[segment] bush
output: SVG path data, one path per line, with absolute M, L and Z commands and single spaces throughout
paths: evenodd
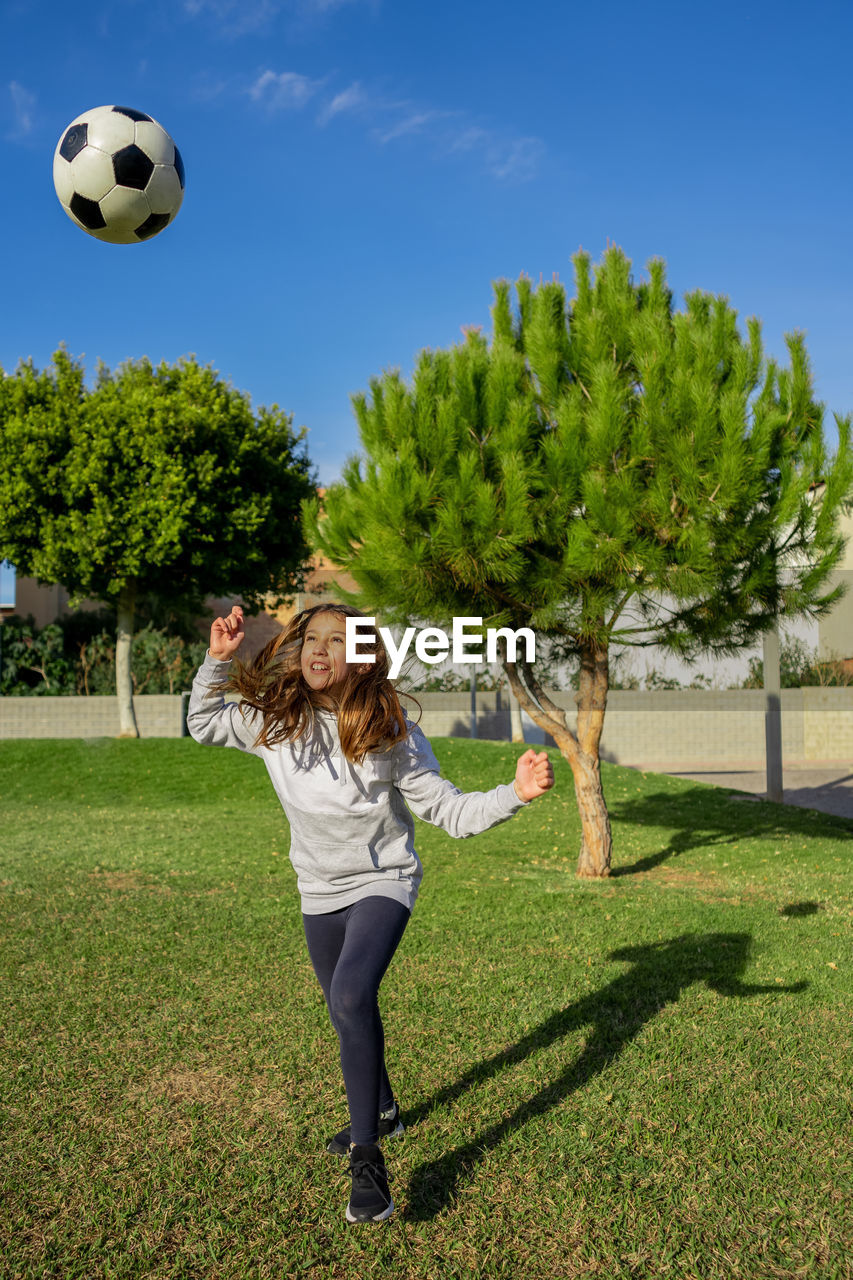
M 64 634 L 61 626 L 55 622 L 39 630 L 31 614 L 26 619 L 13 615 L 5 620 L 0 627 L 0 695 L 11 696 L 72 694 L 76 692 L 74 665 L 66 651 Z
M 116 642 L 114 616 L 107 609 L 96 612 L 73 614 L 59 622 L 38 629 L 31 614 L 26 620 L 14 615 L 5 621 L 0 632 L 0 696 L 75 695 L 115 694 L 115 654 Z M 134 693 L 176 694 L 189 687 L 195 672 L 203 659 L 207 646 L 204 640 L 191 640 L 149 623 L 134 634 L 132 645 L 132 676 Z
M 853 674 L 841 660 L 818 661 L 817 650 L 810 650 L 801 639 L 794 638 L 782 638 L 780 645 L 781 688 L 816 687 L 839 687 L 853 685 Z M 741 688 L 764 688 L 763 660 L 757 656 L 750 660 L 748 675 Z

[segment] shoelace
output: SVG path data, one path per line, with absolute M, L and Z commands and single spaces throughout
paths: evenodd
M 351 1162 L 349 1168 L 344 1171 L 344 1176 L 350 1176 L 354 1179 L 365 1177 L 369 1178 L 376 1190 L 381 1193 L 382 1189 L 377 1179 L 381 1176 L 388 1184 L 394 1179 L 386 1168 L 366 1159 L 355 1162 Z

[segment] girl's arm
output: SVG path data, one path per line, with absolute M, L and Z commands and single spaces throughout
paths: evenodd
M 260 725 L 257 713 L 250 708 L 245 716 L 238 703 L 227 704 L 221 691 L 214 687 L 226 679 L 231 659 L 244 638 L 243 615 L 241 607 L 236 605 L 227 619 L 219 618 L 214 621 L 211 630 L 210 649 L 194 679 L 187 715 L 187 729 L 194 740 L 207 745 L 231 746 L 258 753 L 254 745 Z
M 553 772 L 546 754 L 539 757 L 531 750 L 519 759 L 515 783 L 502 784 L 487 792 L 462 792 L 440 774 L 439 766 L 429 743 L 420 729 L 413 726 L 406 740 L 396 748 L 395 785 L 415 815 L 441 828 L 453 837 L 462 838 L 480 833 L 510 818 L 529 801 L 553 786 Z

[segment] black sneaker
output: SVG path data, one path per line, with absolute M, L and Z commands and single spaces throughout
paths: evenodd
M 386 1169 L 382 1152 L 378 1145 L 353 1145 L 350 1150 L 350 1164 L 348 1172 L 352 1178 L 352 1188 L 345 1216 L 350 1223 L 383 1221 L 393 1213 L 395 1207 L 389 1191 L 389 1176 Z
M 395 1102 L 393 1110 L 380 1113 L 378 1132 L 379 1140 L 390 1137 L 399 1137 L 406 1131 L 400 1118 L 399 1105 Z M 351 1132 L 349 1127 L 328 1140 L 326 1150 L 330 1153 L 342 1156 L 348 1154 L 351 1144 Z

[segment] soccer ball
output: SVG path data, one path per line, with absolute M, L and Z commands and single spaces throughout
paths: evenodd
M 54 186 L 63 209 L 78 227 L 100 240 L 120 244 L 134 243 L 151 238 L 165 228 L 177 213 L 182 203 L 185 181 L 184 166 L 176 144 L 162 126 L 145 113 L 122 106 L 101 106 L 81 114 L 64 131 L 54 153 L 53 172 Z

